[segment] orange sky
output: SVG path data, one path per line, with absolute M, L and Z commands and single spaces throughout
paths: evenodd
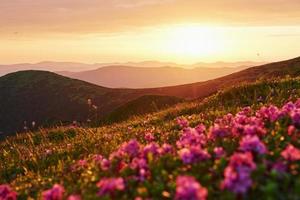
M 182 63 L 191 63 L 201 61 L 209 62 L 218 60 L 229 61 L 245 60 L 264 61 L 279 60 L 299 56 L 300 48 L 300 18 L 300 0 L 212 0 L 208 1 L 192 0 L 44 0 L 2 0 L 0 6 L 0 63 L 35 62 L 45 60 L 90 62 L 116 62 L 150 60 L 172 61 Z

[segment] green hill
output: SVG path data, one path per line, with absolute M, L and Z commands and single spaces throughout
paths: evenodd
M 246 106 L 250 106 L 250 111 L 244 110 L 236 119 L 254 120 L 255 112 L 263 106 L 272 104 L 280 107 L 289 101 L 294 101 L 300 97 L 300 79 L 288 79 L 264 81 L 238 86 L 224 90 L 202 101 L 195 101 L 187 103 L 182 103 L 162 111 L 120 123 L 96 128 L 70 128 L 44 129 L 37 132 L 18 135 L 0 143 L 0 148 L 4 149 L 0 153 L 0 179 L 2 183 L 7 183 L 17 192 L 20 199 L 41 197 L 43 191 L 50 188 L 55 184 L 59 184 L 65 188 L 64 197 L 74 194 L 79 195 L 84 199 L 97 199 L 100 194 L 99 181 L 108 178 L 122 177 L 125 185 L 119 190 L 108 191 L 103 199 L 132 199 L 139 197 L 156 199 L 173 198 L 177 195 L 176 190 L 178 186 L 176 182 L 177 178 L 183 175 L 192 177 L 207 191 L 208 199 L 278 199 L 295 199 L 299 194 L 299 176 L 300 166 L 299 161 L 285 161 L 281 154 L 289 143 L 300 149 L 300 145 L 297 134 L 300 128 L 296 127 L 294 136 L 288 134 L 287 129 L 293 122 L 289 116 L 273 121 L 264 118 L 264 124 L 256 123 L 267 131 L 258 137 L 266 145 L 268 152 L 261 155 L 253 153 L 253 158 L 247 154 L 236 154 L 242 152 L 239 147 L 242 136 L 225 136 L 215 140 L 209 139 L 202 147 L 211 157 L 188 164 L 181 159 L 181 150 L 177 143 L 185 131 L 180 128 L 176 121 L 179 117 L 189 120 L 189 127 L 194 127 L 201 123 L 207 128 L 204 134 L 208 137 L 212 134 L 210 126 L 225 123 L 224 131 L 233 126 L 229 121 L 229 113 L 235 114 Z M 226 177 L 224 171 L 229 166 L 233 159 L 241 155 L 247 155 L 246 159 L 240 165 L 254 162 L 253 167 L 246 173 L 251 173 L 251 177 L 245 176 L 246 180 L 251 179 L 251 183 L 244 194 L 236 194 L 230 189 L 221 189 L 220 186 Z M 119 157 L 116 151 L 123 142 L 122 149 L 124 149 L 128 140 L 135 138 L 142 146 L 140 150 L 153 152 L 145 157 L 145 164 L 135 165 L 131 157 L 126 154 Z M 154 153 L 156 148 L 151 141 L 160 146 L 167 142 L 174 150 L 163 155 Z M 282 172 L 272 171 L 271 164 L 281 161 L 289 168 Z M 139 171 L 129 166 L 145 166 L 145 179 L 136 179 L 133 177 L 139 176 Z M 224 157 L 218 158 L 214 156 L 214 148 L 222 146 L 226 153 Z M 106 168 L 101 155 L 110 160 L 111 164 Z M 241 122 L 243 127 L 249 126 L 250 122 Z M 289 109 L 293 109 L 294 104 L 289 104 Z M 241 187 L 245 187 L 243 182 L 240 182 Z M 238 118 L 245 115 L 246 118 Z M 149 132 L 153 137 L 149 138 Z M 131 145 L 131 149 L 137 148 Z
M 22 71 L 4 76 L 0 78 L 0 131 L 3 135 L 17 131 L 23 131 L 24 121 L 26 121 L 26 125 L 30 128 L 33 121 L 39 126 L 49 126 L 72 123 L 72 121 L 85 122 L 89 119 L 94 121 L 102 118 L 116 109 L 118 109 L 106 119 L 118 120 L 127 118 L 131 115 L 149 113 L 181 101 L 179 98 L 163 96 L 147 96 L 143 97 L 144 93 L 128 89 L 112 89 L 98 86 L 81 81 L 64 77 L 50 72 L 42 71 Z M 91 99 L 93 105 L 97 106 L 96 110 L 93 106 L 88 104 L 88 99 Z M 119 112 L 118 117 L 114 117 L 115 112 Z
M 99 118 L 120 106 L 143 95 L 142 93 L 136 93 L 131 90 L 123 89 L 110 89 L 94 85 L 81 81 L 64 77 L 50 72 L 42 71 L 22 71 L 4 76 L 0 78 L 0 132 L 7 133 L 12 133 L 16 131 L 23 131 L 24 121 L 28 122 L 27 125 L 30 129 L 32 121 L 36 122 L 37 126 L 46 126 L 64 123 L 70 124 L 74 120 L 85 123 L 88 119 L 95 120 L 96 116 Z M 91 99 L 92 103 L 97 106 L 97 110 L 88 105 L 88 99 Z M 154 97 L 152 99 L 158 104 L 159 100 Z M 175 104 L 174 98 L 170 99 Z M 163 102 L 168 104 L 164 98 Z M 150 104 L 148 108 L 153 107 Z

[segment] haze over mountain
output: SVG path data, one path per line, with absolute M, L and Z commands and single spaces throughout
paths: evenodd
M 113 88 L 146 88 L 161 87 L 186 84 L 214 79 L 223 76 L 245 69 L 250 66 L 230 67 L 222 67 L 218 68 L 210 67 L 199 67 L 191 69 L 182 68 L 178 67 L 141 67 L 119 66 L 109 66 L 105 67 L 102 67 L 98 69 L 80 72 L 59 72 L 57 73 L 68 77 L 86 81 L 95 84 L 102 86 Z
M 268 79 L 274 77 L 283 77 L 287 76 L 295 77 L 300 75 L 300 57 L 293 59 L 251 68 L 213 80 L 177 86 L 145 89 L 113 89 L 94 85 L 83 81 L 67 78 L 51 72 L 37 71 L 23 71 L 10 74 L 0 77 L 0 122 L 1 132 L 8 134 L 22 129 L 24 121 L 30 122 L 35 120 L 38 125 L 53 125 L 62 122 L 70 123 L 74 120 L 85 121 L 90 117 L 102 119 L 105 121 L 107 116 L 110 123 L 120 119 L 113 116 L 118 116 L 118 112 L 122 112 L 130 110 L 136 110 L 138 115 L 144 113 L 140 111 L 150 112 L 156 110 L 156 105 L 152 106 L 153 101 L 161 108 L 172 105 L 183 100 L 202 98 L 206 97 L 214 93 L 223 88 L 248 82 L 253 82 L 260 79 Z M 91 99 L 93 105 L 97 106 L 97 109 L 91 110 L 88 105 L 87 100 Z M 125 117 L 133 116 L 136 113 L 131 113 Z M 146 107 L 148 109 L 140 109 Z
M 52 72 L 61 71 L 65 71 L 76 72 L 90 70 L 94 70 L 102 67 L 109 66 L 121 66 L 144 67 L 166 67 L 164 66 L 173 67 L 191 68 L 200 67 L 210 67 L 214 68 L 216 67 L 220 68 L 225 67 L 253 66 L 262 64 L 264 63 L 258 62 L 253 62 L 249 61 L 243 62 L 225 62 L 205 63 L 203 62 L 190 65 L 179 64 L 170 62 L 148 61 L 140 62 L 130 62 L 120 63 L 116 62 L 112 63 L 98 63 L 90 64 L 75 62 L 64 62 L 42 61 L 44 62 L 33 63 L 29 63 L 7 64 L 0 64 L 0 76 L 10 73 L 18 71 L 27 70 L 37 70 L 54 71 Z

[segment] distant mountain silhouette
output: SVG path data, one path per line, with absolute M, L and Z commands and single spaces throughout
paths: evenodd
M 235 72 L 240 71 L 250 66 L 231 67 L 233 68 L 225 67 L 226 68 L 199 67 L 191 69 L 188 69 L 176 67 L 141 67 L 119 66 L 106 66 L 98 69 L 80 72 L 57 72 L 58 74 L 77 79 L 86 81 L 95 84 L 102 86 L 113 88 L 145 88 L 162 87 L 169 86 L 186 84 L 191 83 L 213 79 L 227 75 Z
M 206 63 L 199 63 L 191 65 L 180 65 L 175 63 L 167 62 L 150 61 L 138 62 L 114 63 L 101 63 L 89 64 L 73 62 L 63 62 L 43 61 L 45 62 L 33 63 L 25 63 L 5 65 L 0 65 L 0 76 L 10 73 L 19 71 L 30 70 L 39 70 L 55 72 L 60 71 L 65 71 L 76 72 L 90 70 L 94 70 L 102 67 L 109 66 L 121 66 L 144 67 L 162 67 L 166 66 L 173 67 L 187 68 L 204 67 L 214 68 L 216 67 L 220 68 L 225 67 L 253 66 L 263 64 L 258 62 L 234 62 L 230 63 L 226 62 Z

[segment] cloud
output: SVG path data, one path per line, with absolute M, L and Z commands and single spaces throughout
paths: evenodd
M 160 4 L 164 4 L 168 3 L 175 2 L 175 0 L 113 0 L 114 4 L 115 2 L 116 7 L 125 8 L 134 8 L 148 6 Z
M 87 0 L 2 0 L 0 6 L 0 35 L 18 32 L 25 34 L 68 34 L 111 33 L 132 30 L 142 27 L 181 23 L 193 23 L 216 24 L 235 26 L 265 26 L 300 25 L 300 0 L 211 0 L 207 1 L 193 0 Z

